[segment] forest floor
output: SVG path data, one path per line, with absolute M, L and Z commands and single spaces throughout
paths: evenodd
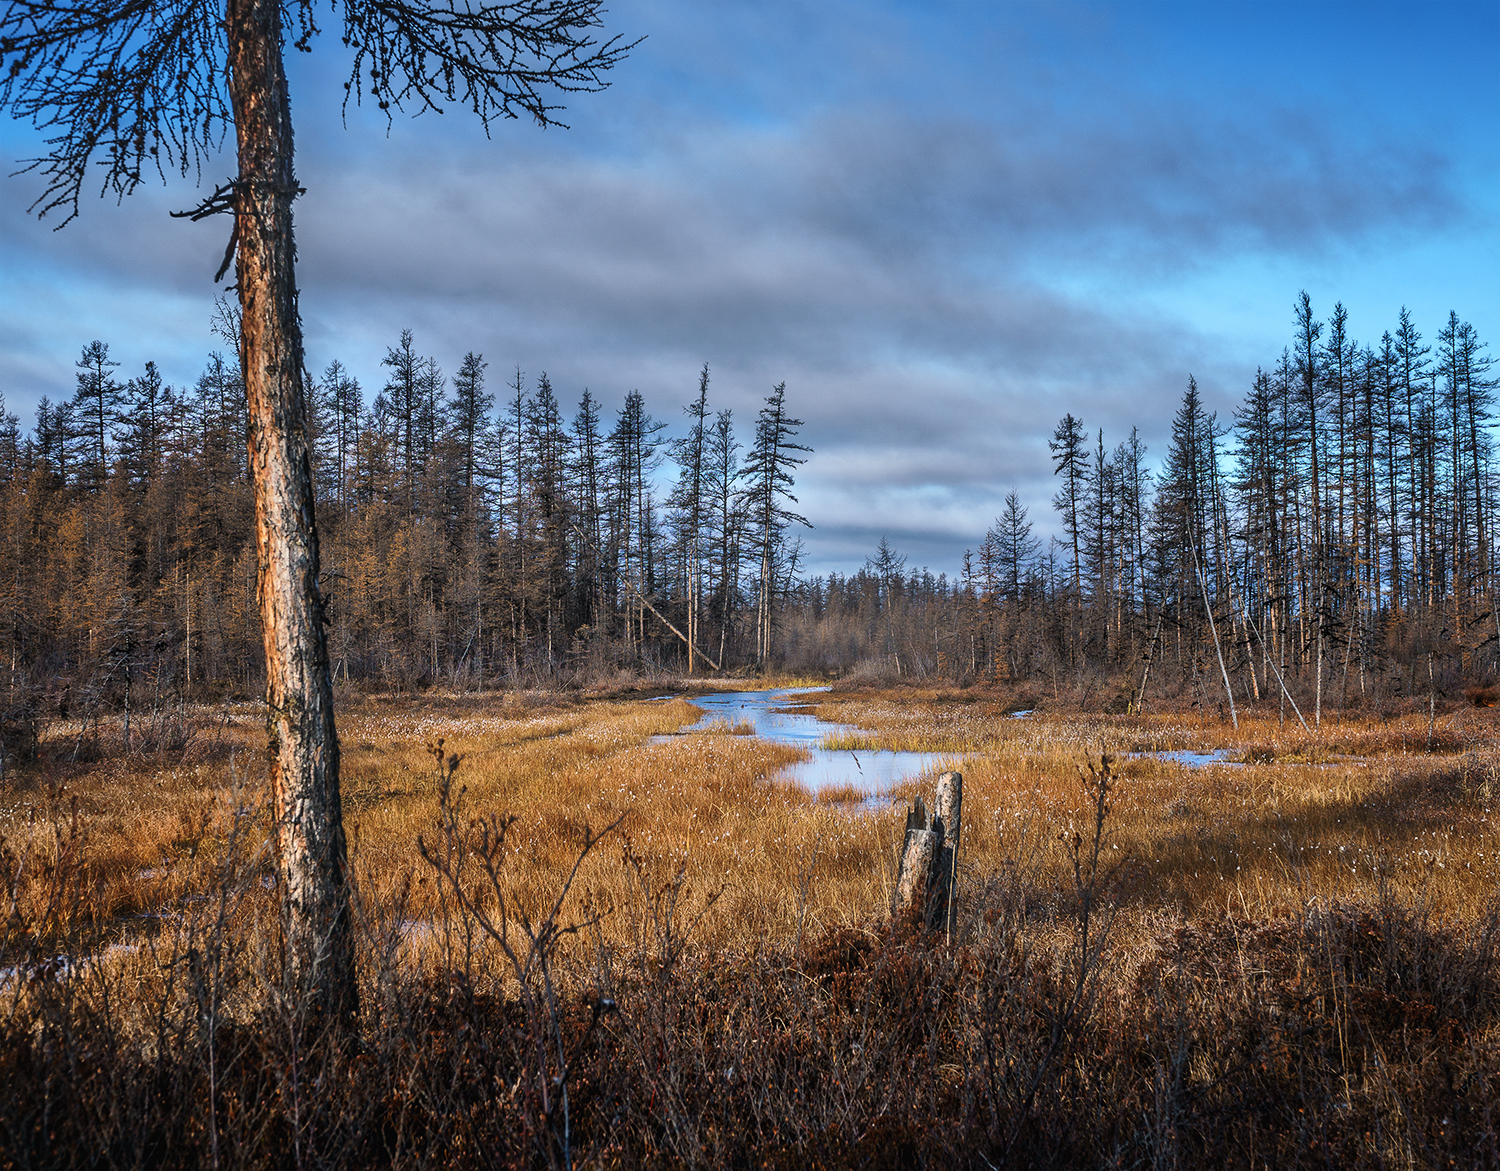
M 965 777 L 955 930 L 936 936 L 888 918 L 906 802 L 933 782 L 915 779 L 872 806 L 834 791 L 820 798 L 772 779 L 798 751 L 719 729 L 669 736 L 698 717 L 686 681 L 630 693 L 340 696 L 343 799 L 357 893 L 366 1002 L 407 1006 L 371 1010 L 372 1052 L 400 1034 L 380 1077 L 428 1078 L 433 1024 L 410 1007 L 441 1002 L 445 1034 L 497 1011 L 520 1040 L 494 1050 L 495 1085 L 454 1087 L 420 1104 L 381 1082 L 382 1107 L 411 1113 L 410 1134 L 355 1123 L 349 1106 L 287 1118 L 286 1090 L 262 1090 L 233 1126 L 330 1145 L 319 1160 L 491 1164 L 862 1165 L 881 1152 L 896 1165 L 1029 1161 L 1076 1167 L 1140 1161 L 1414 1166 L 1471 1151 L 1474 1165 L 1499 1162 L 1500 1010 L 1493 951 L 1500 942 L 1500 712 L 1455 706 L 1332 719 L 1309 732 L 1268 704 L 1229 721 L 1190 710 L 1131 716 L 1015 709 L 1024 697 L 981 690 L 841 686 L 802 700 L 826 720 L 853 728 L 827 747 L 941 752 Z M 274 999 L 274 903 L 260 706 L 244 704 L 137 716 L 128 752 L 120 722 L 53 724 L 38 762 L 10 770 L 0 788 L 0 829 L 10 909 L 0 957 L 1 1083 L 45 1066 L 48 1012 L 112 1032 L 119 1068 L 166 1060 L 146 1018 L 206 995 L 177 970 L 214 941 L 225 1020 L 263 1022 Z M 66 1125 L 47 1141 L 0 1123 L 0 1166 L 70 1162 Z M 177 1107 L 175 1141 L 218 1159 L 225 1118 Z M 509 1120 L 498 1154 L 477 1147 L 490 1124 L 446 1117 L 472 1098 Z M 577 1087 L 575 1115 L 564 1123 L 545 1085 L 530 1097 L 519 1090 L 530 1076 Z M 0 1115 L 28 1119 L 46 1110 L 13 1083 Z M 282 1144 L 231 1159 L 236 1165 L 293 1165 Z M 239 1039 L 239 1052 L 281 1070 L 284 1049 Z M 185 1101 L 218 1101 L 201 1086 L 184 1056 Z M 184 1054 L 220 1044 L 183 1024 Z M 121 1162 L 141 1123 L 122 1117 Z M 474 848 L 490 826 L 490 874 Z M 542 924 L 579 930 L 527 939 Z

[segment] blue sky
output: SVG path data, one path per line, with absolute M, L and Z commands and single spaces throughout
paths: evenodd
M 469 348 L 485 354 L 495 390 L 513 368 L 547 373 L 566 402 L 588 385 L 609 407 L 638 387 L 656 415 L 677 426 L 703 361 L 712 367 L 711 400 L 749 427 L 761 399 L 781 379 L 815 453 L 798 478 L 810 569 L 854 570 L 885 533 L 915 563 L 953 571 L 1016 487 L 1043 532 L 1053 528 L 1047 436 L 1066 410 L 1114 444 L 1137 424 L 1157 457 L 1189 372 L 1224 415 L 1291 338 L 1292 299 L 1305 287 L 1320 314 L 1342 299 L 1356 337 L 1375 344 L 1404 303 L 1430 339 L 1453 308 L 1492 344 L 1500 324 L 1500 3 L 889 4 L 630 1 L 611 6 L 609 31 L 646 37 L 603 92 L 570 101 L 565 131 L 510 121 L 485 133 L 461 113 L 386 122 L 370 110 L 339 120 L 344 65 L 331 35 L 291 63 L 299 175 L 309 194 L 298 205 L 299 275 L 310 365 L 341 359 L 374 397 L 384 352 L 404 327 L 451 372 Z M 0 389 L 29 426 L 37 399 L 70 395 L 79 347 L 105 339 L 128 377 L 153 358 L 172 382 L 190 383 L 216 342 L 208 329 L 224 223 L 185 224 L 166 215 L 195 202 L 190 181 L 145 188 L 123 204 L 93 199 L 63 232 L 25 217 L 35 178 L 0 179 Z M 10 161 L 33 153 L 35 132 L 0 123 L 0 151 Z

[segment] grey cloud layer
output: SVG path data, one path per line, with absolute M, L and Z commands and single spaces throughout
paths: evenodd
M 1073 371 L 1081 349 L 1069 331 L 1098 335 L 1100 314 L 1047 295 L 1047 269 L 1102 263 L 1195 268 L 1233 250 L 1311 250 L 1371 233 L 1423 229 L 1459 214 L 1440 158 L 1321 138 L 1306 127 L 1207 124 L 1150 110 L 1120 127 L 1008 126 L 918 122 L 885 110 L 818 120 L 795 134 L 718 130 L 680 141 L 675 156 L 620 163 L 544 154 L 452 158 L 398 148 L 372 159 L 358 172 L 319 173 L 315 158 L 302 167 L 319 192 L 301 212 L 304 248 L 319 261 L 309 278 L 325 288 L 484 299 L 521 315 L 544 311 L 555 327 L 569 321 L 626 337 L 647 336 L 721 354 L 779 352 L 789 359 L 843 363 L 852 345 L 963 356 L 971 361 L 1002 354 L 1006 369 L 1045 375 L 1062 351 Z
M 1418 231 L 1452 217 L 1459 203 L 1448 188 L 1449 166 L 1435 150 L 1333 136 L 1287 112 L 1271 112 L 1234 121 L 1179 108 L 1112 108 L 1106 124 L 1060 125 L 1055 118 L 1015 119 L 998 126 L 967 122 L 917 123 L 896 112 L 835 120 L 816 128 L 809 144 L 808 202 L 831 232 L 856 229 L 905 253 L 942 247 L 1004 259 L 1091 255 L 1102 245 L 1133 265 L 1195 265 L 1205 249 L 1321 249 L 1329 239 L 1395 225 Z
M 785 378 L 819 456 L 807 473 L 803 508 L 829 531 L 809 538 L 816 562 L 878 528 L 874 516 L 951 552 L 978 538 L 1010 484 L 1028 485 L 1038 515 L 1048 494 L 1046 435 L 1065 409 L 1107 429 L 1111 446 L 1133 422 L 1163 428 L 1190 368 L 1204 381 L 1244 381 L 1238 364 L 1185 326 L 1065 291 L 1057 274 L 1103 272 L 1115 282 L 1215 263 L 1245 252 L 1306 252 L 1454 221 L 1463 212 L 1440 155 L 1335 137 L 1281 115 L 1210 119 L 1182 109 L 1138 107 L 1082 124 L 1032 109 L 998 123 L 920 120 L 897 109 L 869 109 L 827 115 L 789 129 L 695 128 L 634 157 L 590 158 L 561 143 L 510 136 L 487 154 L 400 126 L 390 141 L 319 152 L 326 129 L 305 137 L 299 171 L 311 194 L 297 206 L 303 301 L 314 362 L 337 356 L 377 383 L 379 349 L 407 325 L 451 366 L 466 349 L 483 350 L 497 367 L 547 368 L 568 395 L 585 383 L 608 398 L 639 385 L 659 415 L 673 420 L 703 359 L 716 367 L 715 393 L 745 421 L 772 382 Z M 0 219 L 11 252 L 121 285 L 212 295 L 206 278 L 222 247 L 223 222 L 189 228 L 164 212 L 192 201 L 181 185 L 84 218 L 56 236 L 21 222 L 11 180 Z

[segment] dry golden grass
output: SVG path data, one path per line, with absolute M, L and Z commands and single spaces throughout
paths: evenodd
M 680 699 L 509 697 L 344 698 L 340 708 L 346 812 L 360 894 L 361 1047 L 306 1049 L 295 1006 L 278 997 L 275 890 L 269 885 L 260 719 L 253 706 L 185 714 L 192 733 L 147 756 L 64 727 L 47 744 L 49 762 L 12 777 L 0 796 L 3 868 L 15 898 L 0 950 L 0 1164 L 94 1166 L 102 1143 L 132 1166 L 180 1150 L 179 1166 L 285 1166 L 283 1134 L 313 1143 L 321 1165 L 539 1166 L 574 1165 L 1075 1165 L 1472 1165 L 1477 1141 L 1500 1153 L 1493 1103 L 1500 1072 L 1493 956 L 1500 934 L 1491 807 L 1500 777 L 1495 717 L 1475 710 L 1443 716 L 1426 754 L 1426 720 L 1332 724 L 1314 737 L 1252 713 L 1239 731 L 1188 716 L 1009 718 L 996 702 L 964 693 L 823 696 L 820 714 L 856 728 L 859 746 L 916 748 L 962 762 L 966 783 L 960 901 L 952 943 L 904 918 L 881 926 L 904 808 L 869 806 L 852 786 L 808 794 L 773 778 L 798 752 L 757 742 L 725 724 L 677 736 L 699 713 Z M 501 897 L 516 917 L 544 918 L 590 836 L 619 823 L 581 863 L 563 922 L 602 913 L 597 931 L 546 939 L 521 978 L 483 934 Z M 460 879 L 467 910 L 434 922 L 457 898 L 417 849 L 472 844 L 486 812 L 510 815 L 498 888 L 469 868 Z M 1102 871 L 1092 869 L 1091 769 L 1105 752 L 1115 757 Z M 1189 768 L 1152 752 L 1217 749 L 1248 763 Z M 573 1111 L 559 1119 L 546 1094 L 569 1084 Z M 1078 844 L 1084 880 L 1072 882 L 1062 835 Z M 931 785 L 925 777 L 900 786 L 902 800 Z
M 1217 912 L 1280 914 L 1316 899 L 1371 896 L 1380 882 L 1421 891 L 1438 913 L 1462 919 L 1477 912 L 1496 889 L 1500 845 L 1490 813 L 1500 785 L 1496 714 L 1471 708 L 1442 717 L 1429 755 L 1425 719 L 1331 723 L 1314 736 L 1265 715 L 1246 714 L 1237 733 L 1225 723 L 1180 716 L 1012 718 L 994 704 L 963 694 L 815 696 L 821 717 L 861 729 L 835 746 L 940 752 L 962 762 L 966 785 L 962 868 L 972 879 L 994 871 L 1022 851 L 1036 851 L 1044 866 L 1061 862 L 1055 836 L 1086 816 L 1079 766 L 1110 752 L 1117 777 L 1111 803 L 1111 853 L 1127 861 L 1128 908 L 1143 918 Z M 692 735 L 671 735 L 702 714 L 683 700 L 581 700 L 535 695 L 472 698 L 346 697 L 339 714 L 346 821 L 363 898 L 390 906 L 414 880 L 408 910 L 419 917 L 431 907 L 417 838 L 432 840 L 442 782 L 432 749 L 459 760 L 453 783 L 465 812 L 513 815 L 507 870 L 515 908 L 535 916 L 551 903 L 591 834 L 619 825 L 583 862 L 574 887 L 579 904 L 609 909 L 642 874 L 660 883 L 685 870 L 693 913 L 712 905 L 698 928 L 701 943 L 752 944 L 793 930 L 863 923 L 885 908 L 903 812 L 893 805 L 869 810 L 860 791 L 835 787 L 815 797 L 772 778 L 798 751 L 762 743 L 723 723 Z M 65 764 L 82 729 L 57 727 L 49 745 L 54 763 L 17 775 L 0 796 L 0 831 L 17 854 L 51 858 L 59 848 L 54 827 L 76 809 L 99 914 L 124 923 L 176 907 L 205 886 L 238 807 L 257 810 L 253 832 L 265 838 L 261 721 L 255 704 L 196 713 L 196 730 L 181 751 L 112 757 L 105 743 L 93 764 Z M 1145 752 L 1224 749 L 1242 763 L 1190 768 Z M 895 795 L 907 799 L 931 780 L 904 783 Z
M 1283 726 L 1273 713 L 1243 713 L 1237 731 L 1226 721 L 1178 715 L 1009 717 L 997 706 L 959 696 L 829 698 L 819 707 L 822 718 L 862 729 L 836 745 L 964 754 L 968 863 L 982 871 L 1018 848 L 1020 834 L 1046 838 L 1085 817 L 1079 765 L 1109 753 L 1117 776 L 1111 802 L 1112 845 L 1129 863 L 1138 907 L 1186 915 L 1213 908 L 1248 914 L 1278 914 L 1314 899 L 1371 896 L 1380 881 L 1421 889 L 1437 911 L 1462 918 L 1478 913 L 1500 882 L 1500 841 L 1492 814 L 1500 792 L 1500 723 L 1492 713 L 1465 706 L 1442 716 L 1433 732 L 1433 752 L 1426 752 L 1427 718 L 1415 715 L 1393 720 L 1326 720 L 1322 731 L 1305 732 L 1294 722 Z M 1224 762 L 1194 768 L 1155 753 L 1222 751 Z
M 799 872 L 815 865 L 821 913 L 841 922 L 879 904 L 884 879 L 874 859 L 881 827 L 770 778 L 799 752 L 753 740 L 745 727 L 722 725 L 688 736 L 670 735 L 702 715 L 684 701 L 579 701 L 537 696 L 470 700 L 346 698 L 339 714 L 345 820 L 362 897 L 380 904 L 393 901 L 414 876 L 419 915 L 427 871 L 416 850 L 419 836 L 433 838 L 442 781 L 431 750 L 441 742 L 444 757 L 460 759 L 452 787 L 465 812 L 512 814 L 510 876 L 515 907 L 534 915 L 550 904 L 589 836 L 617 822 L 619 827 L 585 861 L 574 888 L 581 901 L 609 907 L 630 879 L 624 847 L 653 880 L 665 880 L 685 866 L 694 903 L 715 906 L 702 931 L 706 940 L 765 937 L 796 922 L 796 902 L 779 897 Z M 262 850 L 266 831 L 261 721 L 252 704 L 228 712 L 197 712 L 200 729 L 182 752 L 112 758 L 106 730 L 93 763 L 65 763 L 79 729 L 62 725 L 48 744 L 54 762 L 14 778 L 0 797 L 0 832 L 19 857 L 57 858 L 57 827 L 77 813 L 97 914 L 119 919 L 124 930 L 212 885 L 211 865 L 238 808 L 253 807 Z
M 829 784 L 818 791 L 817 798 L 820 803 L 827 805 L 841 805 L 850 806 L 863 805 L 870 799 L 870 795 L 863 789 L 853 784 Z

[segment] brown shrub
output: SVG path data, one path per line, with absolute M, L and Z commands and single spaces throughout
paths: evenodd
M 1464 692 L 1465 698 L 1475 707 L 1491 708 L 1500 704 L 1500 686 L 1490 685 L 1471 687 Z

